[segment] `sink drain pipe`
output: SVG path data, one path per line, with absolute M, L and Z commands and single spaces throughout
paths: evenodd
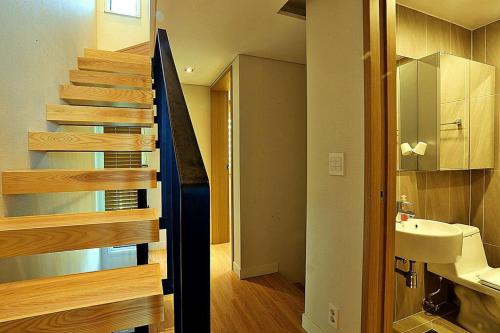
M 409 288 L 414 289 L 418 287 L 418 281 L 417 274 L 415 266 L 416 266 L 416 262 L 411 260 L 407 260 L 402 258 L 396 257 L 395 266 L 395 272 L 399 274 L 404 277 L 406 282 L 406 286 Z M 399 268 L 398 267 L 398 262 L 402 262 L 404 264 L 409 263 L 408 270 L 406 271 Z

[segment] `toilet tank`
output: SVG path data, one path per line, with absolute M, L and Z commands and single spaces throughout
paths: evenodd
M 463 230 L 463 237 L 462 254 L 454 264 L 428 264 L 428 270 L 436 274 L 446 277 L 459 276 L 486 268 L 488 265 L 479 229 L 473 226 L 458 224 L 454 225 Z

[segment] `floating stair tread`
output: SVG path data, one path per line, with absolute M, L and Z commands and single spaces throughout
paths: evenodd
M 135 88 L 150 89 L 152 88 L 152 81 L 151 77 L 118 73 L 112 73 L 95 71 L 77 70 L 70 70 L 70 82 L 77 84 L 95 86 L 127 87 Z
M 105 106 L 127 107 L 129 106 L 141 108 L 152 108 L 153 100 L 153 94 L 152 90 L 133 90 L 109 88 L 82 86 L 68 85 L 61 85 L 59 91 L 60 98 L 72 104 L 84 105 Z
M 104 107 L 80 106 L 48 104 L 46 108 L 47 120 L 63 125 L 110 126 L 150 127 L 154 125 L 154 117 L 153 110 L 147 109 L 122 108 Z
M 82 57 L 78 57 L 78 69 L 83 70 L 97 71 L 118 73 L 131 74 L 145 76 L 151 78 L 151 64 L 132 63 L 128 62 L 119 61 L 103 59 L 95 58 Z
M 28 132 L 28 149 L 31 151 L 64 151 L 87 152 L 115 152 L 120 151 L 124 152 L 137 151 L 151 152 L 155 150 L 155 135 L 127 134 L 104 134 L 73 132 Z
M 88 58 L 93 58 L 114 61 L 126 62 L 140 64 L 150 64 L 152 59 L 148 56 L 122 52 L 109 51 L 93 49 L 84 49 L 84 56 Z
M 19 170 L 9 171 L 2 172 L 2 190 L 4 195 L 39 193 L 68 192 L 87 191 L 114 190 L 125 190 L 155 188 L 157 187 L 156 170 L 145 168 L 110 168 L 106 169 L 78 170 L 54 169 Z
M 0 218 L 0 258 L 84 249 L 108 247 L 121 245 L 140 244 L 159 241 L 159 227 L 158 214 L 155 209 L 132 209 L 115 211 L 67 214 L 44 215 Z
M 159 322 L 163 319 L 163 300 L 160 271 L 157 264 L 126 268 L 48 278 L 1 284 L 0 285 L 0 332 L 107 332 Z

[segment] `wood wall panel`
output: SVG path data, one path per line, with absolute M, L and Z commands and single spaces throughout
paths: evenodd
M 451 24 L 451 41 L 450 50 L 451 54 L 461 57 L 471 59 L 472 55 L 471 43 L 472 37 L 471 31 L 469 30 L 454 24 Z
M 420 172 L 399 172 L 397 177 L 398 199 L 401 194 L 409 195 L 409 200 L 415 203 L 418 217 L 440 219 L 446 222 L 450 220 L 468 222 L 469 206 L 469 196 L 470 184 L 468 180 L 469 171 L 451 171 L 434 173 Z M 469 59 L 472 57 L 471 41 L 473 32 L 449 22 L 428 15 L 403 6 L 397 5 L 397 55 L 413 58 L 419 58 L 436 52 L 441 51 Z M 398 278 L 396 284 L 395 320 L 399 320 L 407 316 L 421 311 L 421 301 L 425 293 L 423 286 L 425 282 L 421 278 L 422 286 L 416 290 L 407 289 L 402 279 Z M 419 277 L 423 277 L 424 266 L 418 266 Z
M 473 31 L 472 42 L 473 40 L 472 47 L 473 47 L 472 54 L 472 58 L 473 60 L 485 63 L 486 61 L 486 27 L 482 27 Z
M 492 65 L 496 67 L 496 80 L 499 84 L 496 85 L 496 89 L 495 93 L 500 95 L 500 21 L 495 22 L 486 26 L 486 63 Z
M 500 80 L 500 21 L 497 21 L 474 30 L 472 43 L 474 60 L 495 66 L 495 83 L 496 88 L 491 97 L 483 97 L 491 100 L 482 102 L 487 104 L 480 107 L 478 104 L 478 111 L 485 108 L 489 108 L 488 104 L 494 103 L 494 129 L 495 134 L 494 153 L 494 170 L 481 170 L 473 171 L 472 176 L 473 192 L 471 192 L 471 222 L 481 230 L 486 254 L 489 264 L 495 267 L 499 267 L 500 249 L 500 224 L 498 198 L 500 194 Z M 478 91 L 485 91 L 484 86 Z
M 425 56 L 427 48 L 426 15 L 409 8 L 402 6 L 396 6 L 396 53 L 399 55 L 412 58 L 420 58 Z
M 500 220 L 498 212 L 498 197 L 500 190 L 499 171 L 481 170 L 469 171 L 425 172 L 401 172 L 398 176 L 398 187 L 401 194 L 409 194 L 409 200 L 417 203 L 419 217 L 440 219 L 445 222 L 472 224 L 480 228 L 482 232 L 488 259 L 491 263 L 500 257 L 500 245 L 498 241 L 500 233 Z M 451 23 L 450 38 L 450 52 L 455 55 L 495 66 L 496 85 L 495 98 L 495 114 L 491 117 L 491 97 L 482 97 L 471 103 L 470 127 L 471 131 L 485 133 L 494 129 L 495 135 L 494 153 L 489 155 L 495 158 L 495 170 L 500 170 L 500 84 L 500 20 L 484 27 L 471 31 Z M 402 285 L 398 285 L 396 295 L 396 319 L 401 319 L 407 315 L 421 311 L 419 299 L 424 295 L 423 291 L 415 293 Z M 398 25 L 417 27 L 408 23 L 409 17 L 425 15 L 409 9 L 404 9 L 405 15 L 398 15 L 398 20 L 403 20 Z M 415 58 L 419 53 L 407 52 L 408 48 L 402 48 L 398 46 L 398 53 Z M 398 41 L 408 39 L 404 35 L 410 33 L 410 29 L 399 29 L 398 34 Z M 470 150 L 477 151 L 480 143 L 472 140 Z M 415 48 L 427 48 L 426 44 L 422 43 Z M 480 115 L 490 109 L 489 115 Z M 480 92 L 488 88 L 480 87 Z M 487 158 L 487 153 L 479 155 Z M 426 203 L 422 209 L 422 200 Z M 490 150 L 486 145 L 485 149 Z M 421 31 L 416 34 L 421 35 Z
M 426 55 L 438 52 L 450 53 L 451 49 L 451 23 L 431 16 L 426 15 L 427 42 Z
M 396 10 L 397 16 L 397 26 L 396 51 L 398 55 L 413 58 L 419 58 L 427 55 L 426 15 L 403 6 L 398 5 Z
M 469 59 L 471 58 L 471 31 L 446 21 L 417 11 L 400 5 L 397 5 L 397 44 L 396 46 L 398 55 L 416 59 L 440 51 L 448 53 Z
M 469 224 L 469 217 L 473 208 L 470 200 L 471 194 L 479 191 L 475 188 L 473 192 L 470 183 L 472 173 L 477 171 L 464 171 L 437 171 L 433 172 L 413 171 L 400 172 L 397 177 L 398 195 L 408 195 L 409 200 L 414 203 L 416 211 L 416 217 L 420 218 L 438 220 L 444 222 Z M 428 281 L 429 274 L 425 274 L 425 265 L 417 265 L 416 269 L 418 274 L 419 284 L 418 289 L 410 289 L 406 287 L 404 278 L 397 276 L 396 286 L 395 321 L 400 320 L 408 316 L 422 311 L 422 300 L 434 285 L 429 286 L 433 281 Z
M 494 146 L 495 156 L 495 170 L 500 170 L 500 21 L 497 21 L 475 31 L 475 34 L 478 38 L 474 42 L 474 52 L 480 56 L 484 51 L 484 56 L 486 63 L 495 66 L 495 80 L 496 84 L 495 93 L 495 126 L 494 130 L 495 136 L 495 142 Z

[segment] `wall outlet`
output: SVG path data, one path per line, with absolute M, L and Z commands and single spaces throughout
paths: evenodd
M 328 322 L 333 328 L 338 329 L 339 313 L 339 309 L 332 304 L 329 304 Z

